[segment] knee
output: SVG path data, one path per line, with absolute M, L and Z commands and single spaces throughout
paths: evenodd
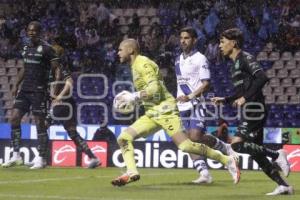
M 235 142 L 237 143 L 232 143 L 231 146 L 234 151 L 239 152 L 240 152 L 241 148 L 243 144 L 243 142 Z
M 188 139 L 184 141 L 178 145 L 178 147 L 181 151 L 186 152 L 190 152 L 190 146 L 192 145 L 192 141 L 189 139 Z
M 12 117 L 10 120 L 10 123 L 12 127 L 16 127 L 20 125 L 21 121 L 20 119 L 16 117 Z
M 132 142 L 134 138 L 133 137 L 133 136 L 126 132 L 122 132 L 124 133 L 121 133 L 119 137 L 117 138 L 117 142 L 119 145 L 120 146 L 125 146 L 128 142 Z
M 189 139 L 194 142 L 202 142 L 204 133 L 198 130 L 193 130 L 189 132 Z

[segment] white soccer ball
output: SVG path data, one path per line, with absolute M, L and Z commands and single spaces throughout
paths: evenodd
M 113 107 L 116 112 L 123 114 L 127 114 L 132 113 L 135 109 L 136 102 L 135 99 L 134 95 L 128 91 L 126 91 L 124 90 L 115 96 L 113 103 Z

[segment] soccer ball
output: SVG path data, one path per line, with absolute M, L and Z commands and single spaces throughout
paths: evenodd
M 123 114 L 127 114 L 132 113 L 135 109 L 136 102 L 135 99 L 134 95 L 128 91 L 126 91 L 124 90 L 115 96 L 113 103 L 113 107 L 116 112 Z

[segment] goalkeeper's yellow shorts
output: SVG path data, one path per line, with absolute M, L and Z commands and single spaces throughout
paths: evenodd
M 130 127 L 134 129 L 137 133 L 138 137 L 147 137 L 147 136 L 156 132 L 161 129 L 164 129 L 171 138 L 174 134 L 179 132 L 183 130 L 183 128 L 181 120 L 177 112 L 172 112 L 174 113 L 162 114 L 156 117 L 152 117 L 147 115 L 142 116 L 133 123 Z

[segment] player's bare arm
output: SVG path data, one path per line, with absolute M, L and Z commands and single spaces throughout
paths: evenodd
M 22 67 L 17 76 L 17 80 L 15 85 L 13 86 L 12 91 L 12 96 L 15 97 L 16 95 L 20 84 L 24 78 L 24 67 Z
M 209 80 L 204 80 L 203 82 L 202 80 L 202 85 L 197 89 L 195 91 L 188 95 L 184 95 L 177 97 L 177 101 L 182 102 L 187 102 L 194 98 L 199 97 L 205 93 L 205 92 L 209 90 L 210 86 L 210 84 Z

